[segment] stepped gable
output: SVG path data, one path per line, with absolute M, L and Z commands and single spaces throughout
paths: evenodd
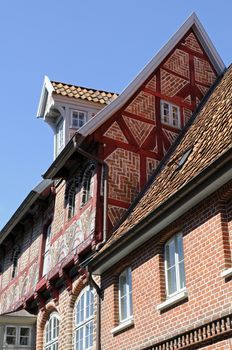
M 125 235 L 136 226 L 140 222 L 146 220 L 147 215 L 153 211 L 175 194 L 184 186 L 205 169 L 214 161 L 219 158 L 232 147 L 232 104 L 231 100 L 232 88 L 232 66 L 230 66 L 219 84 L 214 90 L 205 104 L 198 114 L 190 127 L 181 138 L 176 148 L 172 153 L 164 168 L 154 177 L 153 182 L 127 218 L 115 232 L 100 252 L 107 250 L 112 245 L 120 238 Z M 178 162 L 189 148 L 193 148 L 191 152 L 183 166 L 178 170 Z

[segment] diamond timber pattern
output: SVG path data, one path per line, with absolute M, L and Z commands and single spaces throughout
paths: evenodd
M 189 70 L 189 57 L 188 53 L 186 53 L 178 49 L 177 49 L 165 63 L 162 67 L 167 68 L 174 72 L 179 74 L 186 78 L 189 78 L 190 75 Z
M 151 95 L 147 95 L 146 93 L 142 92 L 140 92 L 136 98 L 134 100 L 125 110 L 138 116 L 152 120 L 155 120 L 155 97 Z
M 149 135 L 151 131 L 154 127 L 153 125 L 147 123 L 131 118 L 124 116 L 123 117 L 123 118 L 134 137 L 139 145 L 141 146 Z
M 156 91 L 156 76 L 155 76 L 147 83 L 146 87 L 152 89 L 150 90 Z
M 112 139 L 122 141 L 120 142 L 128 143 L 128 142 L 125 136 L 122 131 L 117 122 L 114 122 L 110 127 L 104 134 L 104 136 L 108 137 Z

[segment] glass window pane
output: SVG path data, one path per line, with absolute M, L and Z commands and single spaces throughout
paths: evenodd
M 179 269 L 180 285 L 180 289 L 183 289 L 185 286 L 185 276 L 184 265 L 184 261 L 183 260 L 180 264 L 179 262 Z
M 121 320 L 123 320 L 127 318 L 127 305 L 126 300 L 127 302 L 126 296 L 125 296 L 120 299 L 121 313 Z
M 170 295 L 176 292 L 177 291 L 176 280 L 176 270 L 175 266 L 173 267 L 169 269 L 168 269 L 167 273 L 168 287 L 168 295 Z
M 177 248 L 178 256 L 178 260 L 181 261 L 184 259 L 183 248 L 183 239 L 182 235 L 178 235 L 177 238 Z
M 6 335 L 7 333 L 7 335 L 16 336 L 16 327 L 7 327 Z
M 122 274 L 121 274 L 119 279 L 119 283 L 120 297 L 122 297 L 126 295 L 126 283 L 127 285 L 126 274 L 124 273 Z
M 166 244 L 166 254 L 167 268 L 169 268 L 175 265 L 175 241 L 174 239 L 170 241 L 168 242 L 170 243 Z
M 6 336 L 6 344 L 9 345 L 16 345 L 16 337 L 12 336 Z
M 29 345 L 29 337 L 20 337 L 20 345 Z
M 30 333 L 30 329 L 28 328 L 20 328 L 20 336 L 29 336 Z

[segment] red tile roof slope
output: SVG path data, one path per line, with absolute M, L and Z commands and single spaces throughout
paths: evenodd
M 87 100 L 88 101 L 98 103 L 105 105 L 112 101 L 114 99 L 118 96 L 118 94 L 109 92 L 96 90 L 78 86 L 63 83 L 59 82 L 51 81 L 52 85 L 55 90 L 55 93 L 59 95 L 70 97 L 77 99 Z
M 167 200 L 191 180 L 232 147 L 232 65 L 227 71 L 221 81 L 216 87 L 190 127 L 186 132 L 161 171 L 155 178 L 151 185 L 127 218 L 119 227 L 100 251 L 100 254 L 130 230 L 134 228 L 137 224 Z M 178 169 L 178 162 L 189 148 L 193 148 L 191 152 L 183 166 Z

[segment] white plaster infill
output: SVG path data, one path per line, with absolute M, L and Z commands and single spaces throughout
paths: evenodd
M 182 291 L 169 298 L 160 304 L 156 306 L 158 311 L 162 311 L 174 305 L 187 298 L 188 296 L 188 292 L 186 289 Z
M 111 333 L 114 335 L 121 331 L 122 331 L 127 328 L 129 328 L 129 327 L 134 325 L 134 321 L 133 318 L 131 318 L 121 323 L 116 327 L 111 330 Z
M 229 268 L 225 270 L 222 271 L 220 275 L 221 275 L 222 278 L 225 278 L 232 277 L 232 267 L 230 268 Z

